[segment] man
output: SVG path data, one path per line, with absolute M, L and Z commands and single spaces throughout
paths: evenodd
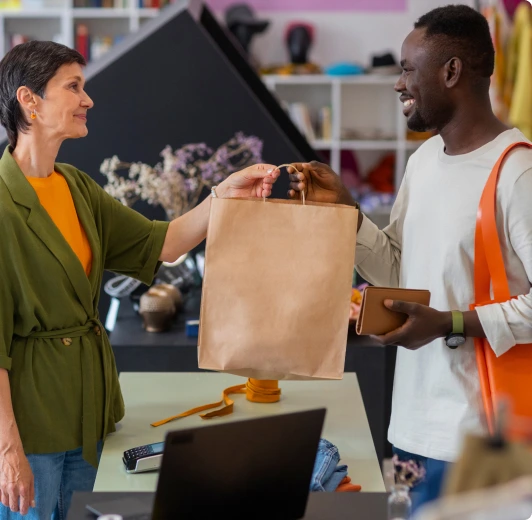
M 490 106 L 489 87 L 494 65 L 494 51 L 487 22 L 478 12 L 464 5 L 452 5 L 434 10 L 420 18 L 402 45 L 402 74 L 396 85 L 410 129 L 417 131 L 436 130 L 439 134 L 426 142 L 411 157 L 392 212 L 389 226 L 381 231 L 364 215 L 359 216 L 356 257 L 357 269 L 365 279 L 376 285 L 429 289 L 431 293 L 431 307 L 401 302 L 387 302 L 388 308 L 408 314 L 408 321 L 403 327 L 379 338 L 382 343 L 400 345 L 398 351 L 389 439 L 401 459 L 415 459 L 426 467 L 428 481 L 433 473 L 441 476 L 446 463 L 455 460 L 459 452 L 462 433 L 482 428 L 482 407 L 473 337 L 487 337 L 498 357 L 515 345 L 532 342 L 532 151 L 521 147 L 512 152 L 503 167 L 498 186 L 497 216 L 504 259 L 510 282 L 511 293 L 522 296 L 507 303 L 484 306 L 475 311 L 467 310 L 474 299 L 473 267 L 475 222 L 479 200 L 490 171 L 505 148 L 511 143 L 526 140 L 520 131 L 508 128 L 495 117 Z M 291 173 L 291 197 L 299 196 L 299 191 L 306 189 L 308 200 L 355 204 L 336 174 L 322 163 L 294 165 L 303 173 Z M 453 329 L 452 310 L 463 311 L 466 341 L 456 349 L 448 348 L 446 338 Z

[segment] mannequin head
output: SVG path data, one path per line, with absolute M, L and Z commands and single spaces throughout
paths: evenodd
M 286 32 L 286 41 L 290 57 L 291 64 L 304 64 L 309 62 L 308 53 L 313 42 L 314 30 L 311 25 L 302 23 L 294 23 L 289 26 Z

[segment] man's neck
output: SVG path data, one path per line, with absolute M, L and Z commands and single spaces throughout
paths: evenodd
M 509 129 L 493 114 L 490 106 L 471 106 L 466 109 L 457 112 L 451 121 L 443 128 L 439 132 L 445 144 L 445 153 L 448 155 L 462 155 L 473 151 L 490 142 L 503 132 Z

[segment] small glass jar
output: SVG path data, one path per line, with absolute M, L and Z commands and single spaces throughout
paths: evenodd
M 407 520 L 410 518 L 412 505 L 411 499 L 409 495 L 409 486 L 397 484 L 391 487 L 391 493 L 388 499 L 388 520 Z

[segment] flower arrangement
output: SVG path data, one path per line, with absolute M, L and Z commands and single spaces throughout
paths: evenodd
M 394 470 L 395 484 L 404 485 L 410 488 L 422 481 L 425 477 L 426 471 L 424 467 L 412 460 L 404 461 L 400 460 L 397 455 L 394 455 L 392 459 Z
M 234 137 L 214 151 L 204 143 L 188 144 L 174 151 L 169 145 L 165 147 L 160 154 L 163 160 L 154 166 L 138 162 L 123 162 L 116 156 L 104 160 L 99 171 L 108 178 L 104 190 L 127 206 L 132 206 L 141 199 L 152 205 L 160 205 L 164 209 L 169 220 L 173 219 L 187 212 L 196 205 L 202 192 L 205 188 L 209 189 L 222 181 L 230 174 L 254 164 L 262 162 L 262 141 L 254 136 L 248 136 L 238 132 Z M 122 175 L 118 172 L 127 171 L 127 175 Z

